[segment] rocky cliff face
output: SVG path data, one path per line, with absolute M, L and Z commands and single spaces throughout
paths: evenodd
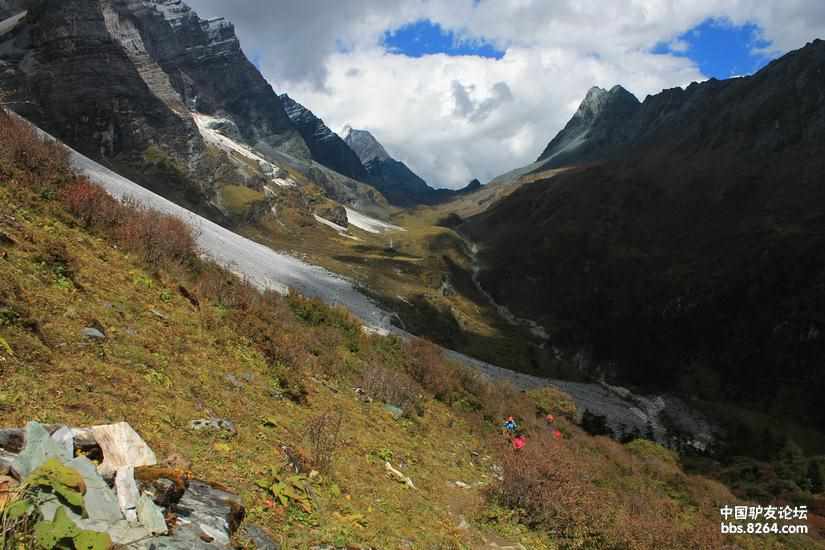
M 7 0 L 8 9 L 28 8 L 28 13 L 20 23 L 0 37 L 0 95 L 18 112 L 73 147 L 113 167 L 179 203 L 218 219 L 221 215 L 212 205 L 216 190 L 216 168 L 191 114 L 195 110 L 232 118 L 247 142 L 298 156 L 309 157 L 309 151 L 287 117 L 276 94 L 242 53 L 232 25 L 222 20 L 204 21 L 179 0 L 33 0 L 26 2 Z
M 356 155 L 334 134 L 307 133 L 311 149 L 287 114 L 282 101 L 242 51 L 232 24 L 222 19 L 204 20 L 179 0 L 0 0 L 0 15 L 20 18 L 4 19 L 0 31 L 0 99 L 66 143 L 157 192 L 189 208 L 221 221 L 220 187 L 227 185 L 251 186 L 261 191 L 269 176 L 257 169 L 275 166 L 303 174 L 302 181 L 320 186 L 333 200 L 374 211 L 384 209 L 385 201 L 375 190 L 352 179 L 351 175 L 364 180 L 367 175 Z M 223 128 L 227 141 L 216 149 L 215 136 L 206 141 L 194 114 Z M 248 150 L 265 160 L 250 165 Z M 334 165 L 332 171 L 314 160 Z
M 291 98 L 286 94 L 282 94 L 281 98 L 287 114 L 292 123 L 300 133 L 312 154 L 313 159 L 323 165 L 350 178 L 361 181 L 367 181 L 368 174 L 358 157 L 342 139 L 325 125 L 323 121 L 302 105 Z

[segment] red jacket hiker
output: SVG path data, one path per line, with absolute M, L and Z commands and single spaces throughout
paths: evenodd
M 518 435 L 512 439 L 512 443 L 514 450 L 519 450 L 523 448 L 526 444 L 526 438 L 522 435 Z

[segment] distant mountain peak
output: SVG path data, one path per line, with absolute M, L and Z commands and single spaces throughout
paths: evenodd
M 622 126 L 642 105 L 636 97 L 620 85 L 615 85 L 609 91 L 594 85 L 587 93 L 576 112 L 566 126 L 548 145 L 538 160 L 547 163 L 568 164 L 587 159 L 594 148 L 610 145 L 613 141 L 622 139 Z
M 358 156 L 363 164 L 375 160 L 383 161 L 392 159 L 383 146 L 369 131 L 365 130 L 355 129 L 348 125 L 344 128 L 344 139 L 349 146 Z

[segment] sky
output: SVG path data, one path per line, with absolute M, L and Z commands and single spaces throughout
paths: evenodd
M 773 59 L 816 38 L 825 38 L 825 0 L 320 0 L 186 0 L 203 17 L 224 17 L 234 23 L 243 48 L 278 93 L 287 92 L 340 133 L 344 126 L 370 130 L 394 157 L 403 161 L 434 187 L 460 188 L 476 177 L 485 182 L 504 172 L 531 163 L 569 119 L 590 87 L 622 85 L 642 100 L 647 95 L 695 81 L 752 74 Z

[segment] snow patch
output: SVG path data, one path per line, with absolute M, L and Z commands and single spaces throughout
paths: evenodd
M 391 231 L 406 231 L 404 228 L 367 216 L 348 207 L 345 207 L 347 213 L 347 217 L 350 224 L 368 233 L 377 234 L 385 233 Z
M 355 236 L 348 233 L 348 229 L 335 223 L 331 221 L 314 214 L 315 220 L 320 223 L 333 229 L 338 232 L 339 236 L 345 237 L 357 241 L 361 241 L 361 239 Z
M 192 113 L 193 118 L 204 140 L 208 143 L 215 146 L 231 155 L 235 154 L 257 163 L 263 172 L 271 175 L 271 182 L 280 187 L 295 187 L 296 183 L 290 178 L 282 178 L 282 170 L 276 165 L 261 156 L 249 147 L 235 141 L 219 132 L 215 127 L 224 124 L 233 124 L 229 119 L 214 117 L 200 113 Z
M 28 11 L 23 11 L 0 22 L 0 37 L 6 34 L 15 28 L 27 15 Z

